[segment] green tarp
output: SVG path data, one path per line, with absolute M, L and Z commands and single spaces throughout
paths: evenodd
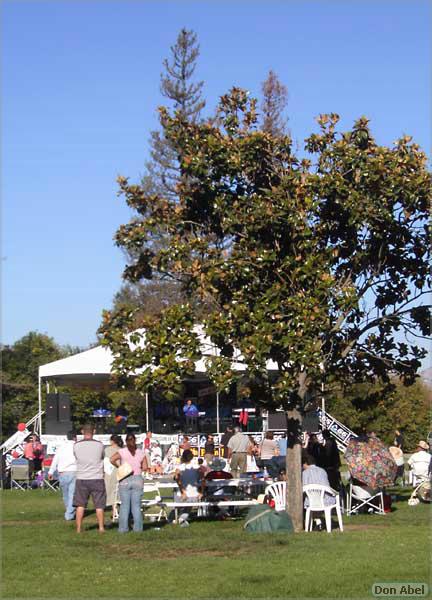
M 294 529 L 290 517 L 285 511 L 277 512 L 272 508 L 265 504 L 251 507 L 246 518 L 244 528 L 251 533 L 263 533 L 280 532 L 293 533 Z

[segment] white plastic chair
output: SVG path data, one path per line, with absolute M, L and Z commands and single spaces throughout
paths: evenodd
M 305 525 L 305 531 L 312 531 L 312 524 L 311 513 L 316 512 L 324 512 L 327 532 L 331 533 L 331 511 L 335 509 L 337 516 L 340 531 L 343 531 L 342 511 L 341 507 L 339 494 L 329 487 L 318 484 L 308 484 L 303 487 L 303 490 L 309 500 L 309 504 L 306 508 Z M 330 496 L 334 499 L 334 503 L 330 505 L 325 505 L 325 499 Z
M 384 507 L 384 500 L 382 492 L 378 492 L 372 495 L 368 491 L 361 487 L 350 483 L 348 499 L 347 515 L 355 514 L 358 513 L 359 509 L 363 507 L 368 507 L 369 512 L 375 512 L 379 514 L 385 514 Z M 378 505 L 371 501 L 378 499 Z
M 408 484 L 414 487 L 416 487 L 420 484 L 426 481 L 429 479 L 427 475 L 421 474 L 416 473 L 414 469 L 410 469 L 408 472 Z
M 271 484 L 265 489 L 265 495 L 269 495 L 275 502 L 275 510 L 280 511 L 285 510 L 286 506 L 286 481 L 279 481 Z

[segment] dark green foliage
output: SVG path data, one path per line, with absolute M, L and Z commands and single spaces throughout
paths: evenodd
M 419 439 L 426 439 L 428 433 L 431 429 L 430 421 L 432 396 L 432 390 L 419 380 L 409 387 L 394 379 L 389 384 L 385 385 L 366 383 L 348 386 L 342 391 L 335 392 L 327 401 L 326 405 L 329 412 L 340 421 L 356 432 L 373 430 L 385 443 L 392 444 L 394 439 L 395 429 L 403 431 L 405 450 L 414 451 Z
M 399 343 L 394 334 L 400 328 L 427 335 L 427 307 L 420 305 L 429 288 L 427 221 L 431 182 L 424 153 L 406 136 L 390 148 L 376 145 L 365 118 L 359 119 L 350 132 L 337 132 L 338 115 L 323 115 L 319 118 L 320 132 L 312 134 L 304 144 L 311 158 L 300 160 L 294 154 L 289 136 L 276 136 L 257 130 L 256 102 L 244 90 L 234 89 L 222 99 L 216 119 L 196 124 L 161 109 L 161 121 L 166 137 L 178 153 L 182 174 L 175 203 L 163 194 L 148 196 L 142 187 L 130 185 L 125 177 L 118 180 L 128 205 L 141 216 L 119 229 L 115 240 L 123 249 L 143 248 L 127 272 L 132 281 L 163 275 L 179 282 L 188 301 L 166 310 L 148 334 L 152 346 L 133 355 L 119 333 L 131 327 L 130 315 L 125 311 L 106 316 L 102 332 L 119 358 L 116 365 L 124 374 L 151 361 L 136 380 L 138 389 L 153 384 L 171 387 L 193 364 L 176 365 L 178 348 L 196 355 L 196 336 L 191 330 L 199 321 L 221 352 L 220 358 L 208 358 L 208 372 L 221 390 L 227 387 L 235 375 L 230 366 L 235 349 L 239 350 L 251 376 L 260 382 L 268 405 L 301 408 L 320 385 L 322 365 L 328 379 L 387 380 L 395 372 L 407 383 L 412 382 L 425 352 L 414 343 Z M 149 251 L 154 233 L 164 227 L 166 244 L 156 252 Z M 279 366 L 279 378 L 269 381 L 265 365 L 270 358 Z M 197 314 L 197 298 L 210 308 L 205 316 Z M 185 319 L 183 330 L 172 327 Z
M 51 337 L 37 332 L 31 332 L 10 346 L 2 347 L 2 370 L 1 374 L 2 392 L 2 435 L 3 439 L 14 433 L 19 422 L 25 422 L 38 413 L 38 367 L 42 364 L 51 362 L 63 357 L 64 352 Z
M 128 309 L 105 314 L 101 334 L 115 355 L 114 367 L 125 379 L 135 372 L 134 384 L 141 392 L 154 385 L 174 397 L 184 377 L 194 373 L 194 360 L 201 356 L 196 330 L 198 324 L 220 352 L 204 356 L 209 377 L 221 391 L 228 388 L 238 375 L 232 364 L 240 359 L 259 392 L 263 405 L 288 410 L 287 506 L 297 532 L 302 526 L 302 497 L 299 431 L 304 410 L 313 401 L 324 372 L 328 382 L 389 380 L 396 374 L 406 384 L 412 383 L 426 351 L 418 346 L 415 338 L 429 333 L 428 306 L 422 304 L 430 289 L 429 246 L 427 223 L 431 194 L 431 178 L 425 154 L 406 135 L 391 147 L 380 146 L 374 140 L 366 117 L 355 122 L 350 132 L 337 132 L 338 114 L 320 115 L 319 130 L 304 141 L 308 159 L 295 156 L 290 136 L 259 130 L 255 100 L 245 91 L 235 87 L 221 99 L 216 117 L 202 122 L 190 121 L 178 112 L 173 115 L 163 107 L 160 112 L 164 135 L 177 154 L 180 173 L 175 199 L 163 192 L 148 194 L 143 186 L 131 185 L 125 177 L 119 177 L 120 191 L 138 218 L 119 228 L 115 242 L 135 257 L 124 273 L 131 282 L 162 277 L 178 282 L 185 301 L 167 308 L 158 318 L 143 321 L 147 334 L 133 333 L 134 350 L 124 338 L 134 327 L 134 313 Z M 277 365 L 277 376 L 270 379 L 266 361 L 271 360 Z M 405 329 L 410 341 L 400 342 L 395 332 Z M 164 243 L 155 247 L 154 240 L 163 231 Z

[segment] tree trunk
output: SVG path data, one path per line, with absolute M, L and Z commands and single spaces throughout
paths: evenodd
M 302 463 L 301 459 L 302 447 L 301 443 L 302 423 L 302 415 L 299 410 L 296 409 L 287 411 L 287 449 L 286 462 L 287 484 L 287 511 L 291 518 L 295 532 L 299 532 L 303 530 L 303 501 L 302 478 Z

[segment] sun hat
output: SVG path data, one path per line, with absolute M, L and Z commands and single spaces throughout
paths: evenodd
M 215 458 L 209 465 L 209 467 L 213 470 L 219 471 L 224 469 L 226 465 L 226 461 L 222 459 L 218 458 Z
M 429 445 L 426 441 L 422 440 L 420 442 L 419 440 L 418 447 L 419 447 L 426 451 L 429 450 Z
M 389 446 L 389 451 L 395 460 L 400 458 L 403 457 L 403 452 L 400 448 L 395 446 L 391 446 L 390 448 Z

